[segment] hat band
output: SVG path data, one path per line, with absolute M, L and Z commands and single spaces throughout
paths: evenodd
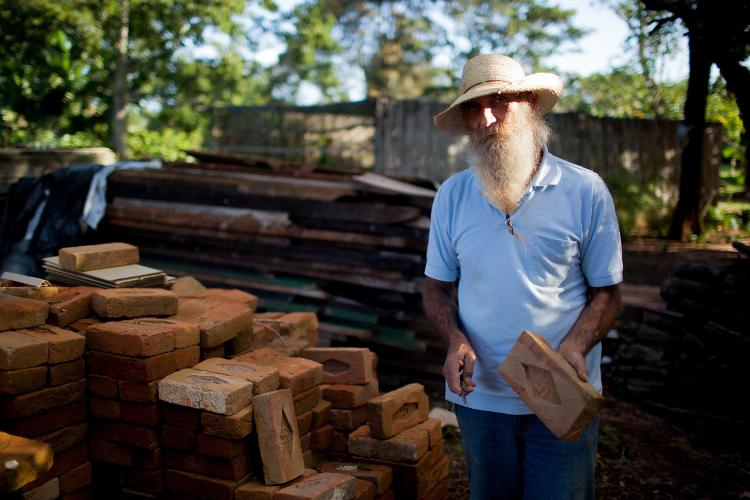
M 496 82 L 510 84 L 514 82 L 507 80 L 484 80 L 486 81 L 481 81 L 472 85 L 465 90 L 462 94 L 463 95 L 476 86 L 488 83 L 494 83 Z

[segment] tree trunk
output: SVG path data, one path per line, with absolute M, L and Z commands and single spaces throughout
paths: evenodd
M 673 240 L 685 240 L 689 234 L 700 234 L 704 229 L 703 219 L 700 209 L 703 155 L 703 145 L 705 122 L 705 114 L 709 84 L 709 77 L 711 64 L 701 30 L 695 28 L 688 31 L 690 68 L 685 106 L 684 111 L 687 134 L 681 157 L 681 171 L 678 202 L 673 215 L 668 237 Z
M 116 62 L 114 79 L 112 119 L 111 124 L 114 148 L 120 160 L 128 159 L 127 140 L 127 111 L 129 98 L 127 84 L 127 64 L 129 29 L 129 0 L 121 0 L 120 22 L 119 31 L 116 47 Z

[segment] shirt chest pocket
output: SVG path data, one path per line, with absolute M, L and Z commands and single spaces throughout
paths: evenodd
M 562 240 L 540 235 L 534 235 L 532 239 L 531 244 L 526 253 L 527 260 L 526 265 L 529 277 L 534 284 L 546 287 L 558 287 L 579 265 L 579 254 L 577 242 L 568 240 Z

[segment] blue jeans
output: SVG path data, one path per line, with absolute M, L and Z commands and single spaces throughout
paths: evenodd
M 594 500 L 594 481 L 598 427 L 598 416 L 575 442 L 564 441 L 554 436 L 535 415 L 511 415 L 472 409 L 456 404 L 456 413 L 460 428 L 469 475 L 471 500 L 507 499 L 542 500 L 569 499 Z

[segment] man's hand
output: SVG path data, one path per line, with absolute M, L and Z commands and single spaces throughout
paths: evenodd
M 472 378 L 474 369 L 474 365 L 476 357 L 473 349 L 465 337 L 462 337 L 450 342 L 442 373 L 447 382 L 449 389 L 454 393 L 461 396 L 465 396 L 473 391 L 476 385 Z
M 570 344 L 563 342 L 559 347 L 558 352 L 571 366 L 576 372 L 579 378 L 584 382 L 588 382 L 588 372 L 583 353 L 578 349 L 577 349 Z

